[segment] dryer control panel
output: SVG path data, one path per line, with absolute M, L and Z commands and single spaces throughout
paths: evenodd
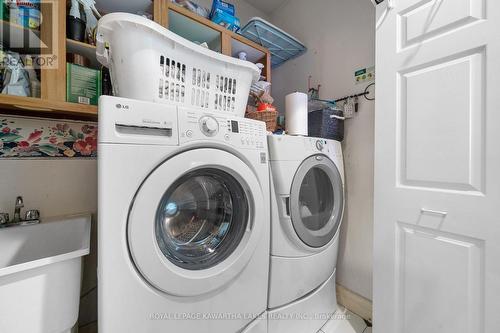
M 342 150 L 340 142 L 335 141 L 326 139 L 319 138 L 315 138 L 309 137 L 311 138 L 304 138 L 304 144 L 308 152 L 322 153 L 326 155 L 335 156 L 342 156 Z
M 203 140 L 221 141 L 238 148 L 255 149 L 259 150 L 265 149 L 267 145 L 266 130 L 265 124 L 261 122 L 243 118 L 234 117 L 219 113 L 208 113 L 187 109 L 179 108 L 179 124 L 180 142 L 185 142 Z

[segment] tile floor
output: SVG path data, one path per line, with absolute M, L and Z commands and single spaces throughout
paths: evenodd
M 330 320 L 318 333 L 371 333 L 371 328 L 368 328 L 366 324 L 362 318 L 358 316 L 344 308 L 340 306 L 338 311 L 336 313 L 335 317 Z
M 372 327 L 367 327 L 363 319 L 351 312 L 340 306 L 336 317 L 330 320 L 318 333 L 372 333 Z M 97 324 L 93 323 L 92 325 L 88 325 L 78 331 L 81 333 L 97 333 Z

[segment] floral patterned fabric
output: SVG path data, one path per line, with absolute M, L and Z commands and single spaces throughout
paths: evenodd
M 3 116 L 0 115 L 0 158 L 11 158 L 36 157 L 65 158 L 86 157 L 93 158 L 97 156 L 97 125 L 93 123 L 32 118 Z

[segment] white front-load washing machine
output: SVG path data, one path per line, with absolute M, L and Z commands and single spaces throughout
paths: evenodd
M 99 156 L 98 291 L 99 331 L 105 333 L 207 332 L 212 333 L 267 332 L 267 322 L 259 317 L 266 311 L 269 258 L 269 173 L 265 124 L 256 121 L 177 107 L 112 97 L 101 97 L 99 104 Z
M 335 272 L 339 243 L 339 231 L 344 211 L 344 168 L 341 144 L 337 141 L 317 138 L 289 136 L 268 136 L 271 174 L 271 251 L 269 297 L 269 332 L 275 333 L 288 332 L 317 332 L 337 309 L 335 290 Z

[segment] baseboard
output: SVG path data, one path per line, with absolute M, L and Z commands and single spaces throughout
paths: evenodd
M 338 284 L 336 286 L 337 302 L 349 310 L 354 313 L 371 323 L 372 321 L 372 302 L 369 300 L 342 286 Z

